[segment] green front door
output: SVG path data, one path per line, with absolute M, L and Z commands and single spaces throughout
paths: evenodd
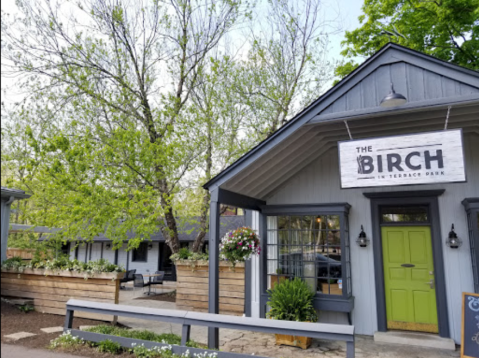
M 382 230 L 382 236 L 384 271 L 386 307 L 387 311 L 387 329 L 395 329 L 438 333 L 436 301 L 431 235 L 430 228 L 425 226 L 384 226 Z

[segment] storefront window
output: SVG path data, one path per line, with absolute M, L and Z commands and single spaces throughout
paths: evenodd
M 291 215 L 269 216 L 267 223 L 267 285 L 268 289 L 274 288 L 279 282 L 296 277 L 304 279 L 310 286 L 313 291 L 319 294 L 340 296 L 351 292 L 351 281 L 349 255 L 349 239 L 346 220 L 344 216 L 333 214 L 319 214 L 317 215 Z

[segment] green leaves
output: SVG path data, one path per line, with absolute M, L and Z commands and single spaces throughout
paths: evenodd
M 313 306 L 313 302 L 314 294 L 306 282 L 299 278 L 294 278 L 292 281 L 287 279 L 277 284 L 272 290 L 268 290 L 269 300 L 267 304 L 270 306 L 270 310 L 267 314 L 268 317 L 279 320 L 306 322 L 316 322 L 318 318 L 317 317 L 316 311 Z
M 446 0 L 442 1 L 398 0 L 365 0 L 363 7 L 364 14 L 359 17 L 362 26 L 352 31 L 346 31 L 346 39 L 341 43 L 346 46 L 342 53 L 345 57 L 370 56 L 389 42 L 394 42 L 434 56 L 440 59 L 473 69 L 479 70 L 479 0 Z M 335 74 L 342 79 L 358 65 L 350 61 L 342 64 L 336 68 Z

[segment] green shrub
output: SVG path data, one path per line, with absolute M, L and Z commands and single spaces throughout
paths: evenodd
M 24 264 L 24 262 L 22 258 L 20 257 L 13 257 L 6 260 L 2 263 L 2 268 L 5 269 L 17 269 L 23 266 Z
M 179 252 L 170 256 L 170 259 L 174 261 L 180 261 L 178 260 L 186 261 L 184 260 L 191 261 L 208 261 L 209 259 L 209 254 L 207 253 L 195 253 L 191 251 L 186 247 L 179 249 Z
M 98 351 L 102 353 L 108 353 L 117 354 L 121 353 L 123 349 L 119 343 L 111 341 L 112 340 L 106 340 L 98 343 Z
M 168 333 L 164 334 L 157 334 L 153 332 L 145 330 L 131 330 L 117 327 L 102 325 L 92 327 L 86 330 L 90 332 L 122 337 L 142 340 L 161 343 L 168 344 L 181 345 L 181 337 L 175 334 Z M 189 342 L 191 348 L 197 343 Z
M 286 280 L 276 285 L 273 290 L 268 290 L 269 299 L 268 304 L 271 309 L 268 313 L 268 317 L 278 320 L 309 322 L 317 322 L 317 315 L 313 305 L 314 294 L 306 282 L 297 277 L 294 280 Z
M 26 268 L 31 269 L 39 269 L 56 270 L 82 272 L 93 274 L 107 272 L 124 272 L 125 270 L 120 266 L 112 264 L 106 260 L 102 259 L 85 263 L 77 260 L 71 260 L 66 256 L 60 256 L 59 258 L 48 260 L 42 259 L 38 257 L 31 260 L 30 262 L 21 260 L 21 258 L 16 257 L 6 260 L 2 264 L 2 269 L 13 269 L 21 271 Z

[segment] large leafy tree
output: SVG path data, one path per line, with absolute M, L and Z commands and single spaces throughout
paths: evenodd
M 210 51 L 216 47 L 222 38 L 246 13 L 241 1 L 228 0 L 214 1 L 206 0 L 138 1 L 94 0 L 81 2 L 71 1 L 61 2 L 44 0 L 30 1 L 18 1 L 19 16 L 12 19 L 2 12 L 2 53 L 8 73 L 17 76 L 19 83 L 30 96 L 26 104 L 15 112 L 15 118 L 29 124 L 26 130 L 27 140 L 34 153 L 24 165 L 35 170 L 35 177 L 29 183 L 31 190 L 54 209 L 38 213 L 45 225 L 65 228 L 61 233 L 65 238 L 83 237 L 87 239 L 104 232 L 119 246 L 129 232 L 135 232 L 138 240 L 131 240 L 130 245 L 135 245 L 160 227 L 173 253 L 179 250 L 178 230 L 174 210 L 174 198 L 182 177 L 194 163 L 197 155 L 195 140 L 190 134 L 190 123 L 185 112 L 191 98 L 192 89 L 197 85 L 199 71 L 207 59 Z
M 479 71 L 479 0 L 438 0 L 434 1 L 416 0 L 365 0 L 362 9 L 364 14 L 359 17 L 361 26 L 355 30 L 346 32 L 346 39 L 341 43 L 347 47 L 341 52 L 346 58 L 365 57 L 372 55 L 383 46 L 389 42 L 394 42 L 434 56 L 440 59 Z M 335 71 L 340 78 L 344 77 L 357 67 L 357 63 L 352 59 L 343 62 Z

